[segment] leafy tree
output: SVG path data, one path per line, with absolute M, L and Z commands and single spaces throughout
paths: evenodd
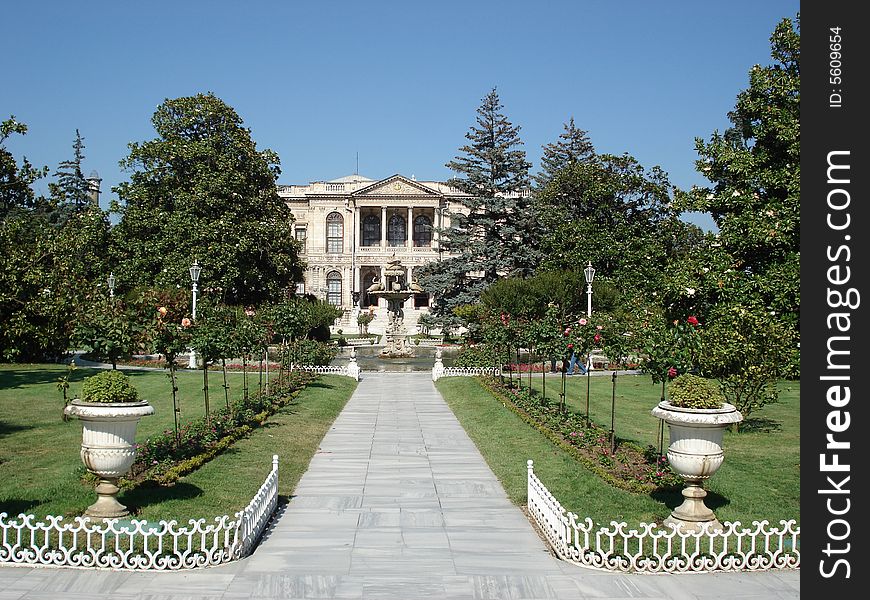
M 694 280 L 686 280 L 673 288 L 695 289 L 694 300 L 701 303 L 735 302 L 775 314 L 777 319 L 797 333 L 799 324 L 800 289 L 799 266 L 800 183 L 800 15 L 794 20 L 784 19 L 777 25 L 770 39 L 773 63 L 767 66 L 754 65 L 749 73 L 749 87 L 738 94 L 734 109 L 727 115 L 732 125 L 723 133 L 715 131 L 708 141 L 696 139 L 698 155 L 697 168 L 712 184 L 708 187 L 697 187 L 678 195 L 678 206 L 683 209 L 710 212 L 720 232 L 703 257 L 695 261 Z
M 727 400 L 739 409 L 745 418 L 753 412 L 767 404 L 778 401 L 777 379 L 783 374 L 786 359 L 793 345 L 793 331 L 778 320 L 764 311 L 732 304 L 721 307 L 711 318 L 709 325 L 701 334 L 702 351 L 699 356 L 699 367 L 702 375 L 718 380 Z
M 531 234 L 534 217 L 530 210 L 530 198 L 527 193 L 529 167 L 519 134 L 520 127 L 512 125 L 502 113 L 503 106 L 494 88 L 483 100 L 477 111 L 476 123 L 465 136 L 470 142 L 460 148 L 461 154 L 446 165 L 461 176 L 450 180 L 451 185 L 470 195 L 461 200 L 464 210 L 450 212 L 451 225 L 441 232 L 440 248 L 453 255 L 445 260 L 431 263 L 420 269 L 419 278 L 423 287 L 433 291 L 438 298 L 431 312 L 447 326 L 458 324 L 452 312 L 456 306 L 474 303 L 487 286 L 502 277 L 532 273 L 535 263 Z
M 217 291 L 222 301 L 236 305 L 256 305 L 269 300 L 278 300 L 292 283 L 300 279 L 303 266 L 291 233 L 292 214 L 277 194 L 278 156 L 270 150 L 259 151 L 235 110 L 210 93 L 164 101 L 151 118 L 158 137 L 142 143 L 131 143 L 129 156 L 119 164 L 131 172 L 130 180 L 114 188 L 125 205 L 113 207 L 122 217 L 114 229 L 124 262 L 120 273 L 129 280 L 164 286 L 190 286 L 188 267 L 195 256 L 203 266 L 202 282 Z
M 122 357 L 129 357 L 137 351 L 145 349 L 149 343 L 148 337 L 153 331 L 150 303 L 143 295 L 131 293 L 127 298 L 110 298 L 102 292 L 89 294 L 77 319 L 72 338 L 74 343 L 80 348 L 97 357 L 108 359 L 113 369 L 117 369 L 117 360 Z
M 16 208 L 33 208 L 37 203 L 37 199 L 32 187 L 33 183 L 38 179 L 45 176 L 48 171 L 47 167 L 36 168 L 24 157 L 20 166 L 14 157 L 5 147 L 6 140 L 13 134 L 25 135 L 27 131 L 27 125 L 17 121 L 13 115 L 0 123 L 0 218 L 4 217 L 12 210 Z
M 538 188 L 543 188 L 563 169 L 572 164 L 590 159 L 595 153 L 594 149 L 587 132 L 575 126 L 574 119 L 572 116 L 568 123 L 564 123 L 564 131 L 559 135 L 559 139 L 555 142 L 542 146 L 543 152 L 541 160 L 541 172 L 533 177 Z
M 580 273 L 590 261 L 597 270 L 597 278 L 607 278 L 622 289 L 649 294 L 656 290 L 669 261 L 697 236 L 700 230 L 679 220 L 669 207 L 671 186 L 665 173 L 658 166 L 647 170 L 629 155 L 596 154 L 583 161 L 572 162 L 557 172 L 551 181 L 537 194 L 535 211 L 543 234 L 539 244 L 542 252 L 540 270 L 569 270 Z M 634 302 L 630 294 L 625 300 Z

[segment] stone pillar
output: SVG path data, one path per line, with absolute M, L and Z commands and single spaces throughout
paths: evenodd
M 407 209 L 407 226 L 406 230 L 407 236 L 407 246 L 409 249 L 413 248 L 413 207 L 410 205 Z
M 438 230 L 442 225 L 443 218 L 442 215 L 442 210 L 440 207 L 435 209 L 435 213 L 433 221 L 436 229 L 433 232 L 432 241 L 435 249 L 440 251 L 440 234 Z
M 353 277 L 352 284 L 351 288 L 353 292 L 362 292 L 361 287 L 362 285 L 360 279 L 360 265 L 355 265 L 353 269 Z
M 387 207 L 382 205 L 381 210 L 381 247 L 384 251 L 387 247 Z

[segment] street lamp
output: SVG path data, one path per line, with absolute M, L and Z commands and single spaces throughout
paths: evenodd
M 194 321 L 196 318 L 197 294 L 198 289 L 197 284 L 201 272 L 201 268 L 196 259 L 195 259 L 192 266 L 189 269 L 189 271 L 192 283 L 192 316 Z M 188 367 L 192 369 L 196 368 L 196 361 L 195 352 L 191 347 Z
M 107 280 L 107 284 L 109 289 L 110 297 L 111 298 L 115 297 L 114 296 L 114 289 L 116 280 L 114 275 L 112 271 L 108 277 Z
M 587 317 L 591 317 L 592 311 L 592 284 L 595 274 L 595 270 L 592 266 L 590 261 L 587 266 L 584 270 L 584 274 L 587 285 Z

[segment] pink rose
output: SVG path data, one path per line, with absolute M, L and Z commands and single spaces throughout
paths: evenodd
M 587 324 L 588 323 L 587 319 L 583 318 L 581 318 L 578 322 L 578 324 L 582 326 Z
M 564 330 L 564 335 L 566 336 L 570 335 L 571 331 L 572 331 L 570 327 L 569 327 Z
M 181 323 L 182 327 L 184 327 L 186 328 L 191 326 L 191 320 L 188 318 L 186 317 L 182 319 Z
M 601 330 L 603 330 L 603 326 L 602 325 L 598 325 L 597 324 L 596 329 L 600 331 Z
M 574 346 L 573 343 L 569 343 L 567 346 L 568 350 L 573 349 Z
M 251 317 L 255 315 L 255 311 L 252 309 L 246 309 L 245 311 L 245 315 L 249 317 Z
M 667 372 L 667 374 L 669 378 L 673 378 L 677 376 L 678 373 L 675 367 L 670 367 Z

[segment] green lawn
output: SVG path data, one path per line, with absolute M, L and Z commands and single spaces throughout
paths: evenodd
M 141 488 L 121 493 L 119 500 L 134 509 L 138 516 L 150 519 L 168 518 L 211 517 L 234 512 L 245 505 L 262 483 L 270 468 L 272 454 L 280 455 L 280 494 L 289 495 L 308 463 L 322 437 L 355 388 L 356 382 L 346 377 L 324 376 L 301 393 L 296 402 L 283 409 L 249 437 L 236 443 L 230 450 L 169 488 Z M 76 420 L 65 422 L 61 419 L 62 397 L 55 387 L 56 380 L 67 371 L 60 365 L 2 365 L 0 369 L 0 512 L 16 515 L 21 513 L 79 515 L 95 498 L 93 488 L 80 482 L 84 470 L 79 455 L 81 424 Z M 156 414 L 142 419 L 137 434 L 137 440 L 173 427 L 171 392 L 167 373 L 158 371 L 127 371 L 144 399 L 154 405 Z M 178 379 L 182 422 L 204 415 L 202 396 L 202 373 L 182 371 Z M 209 377 L 210 401 L 213 410 L 225 405 L 221 374 L 212 372 Z M 71 397 L 77 395 L 83 378 L 96 371 L 81 367 L 72 374 L 70 391 Z M 231 398 L 242 395 L 242 374 L 234 373 L 229 376 Z M 255 392 L 258 380 L 255 373 L 249 376 L 249 387 Z
M 534 459 L 536 473 L 566 509 L 604 524 L 612 520 L 625 520 L 630 523 L 663 519 L 682 498 L 673 493 L 634 494 L 611 487 L 524 423 L 471 378 L 446 378 L 438 381 L 437 386 L 516 504 L 525 503 L 525 460 Z M 765 518 L 775 524 L 781 519 L 800 518 L 799 436 L 800 420 L 799 382 L 783 382 L 780 387 L 780 401 L 752 414 L 741 433 L 725 432 L 725 463 L 709 482 L 707 503 L 721 520 L 741 520 L 744 524 Z M 621 375 L 617 382 L 615 431 L 618 437 L 633 440 L 644 446 L 657 443 L 659 422 L 649 412 L 660 399 L 661 386 L 652 384 L 648 376 Z M 590 377 L 590 418 L 609 429 L 610 425 L 612 388 L 610 377 Z M 567 380 L 568 408 L 585 414 L 587 378 L 575 375 Z M 548 377 L 547 396 L 557 399 L 560 389 L 559 378 Z M 532 378 L 534 388 L 540 389 L 541 377 L 540 373 Z

